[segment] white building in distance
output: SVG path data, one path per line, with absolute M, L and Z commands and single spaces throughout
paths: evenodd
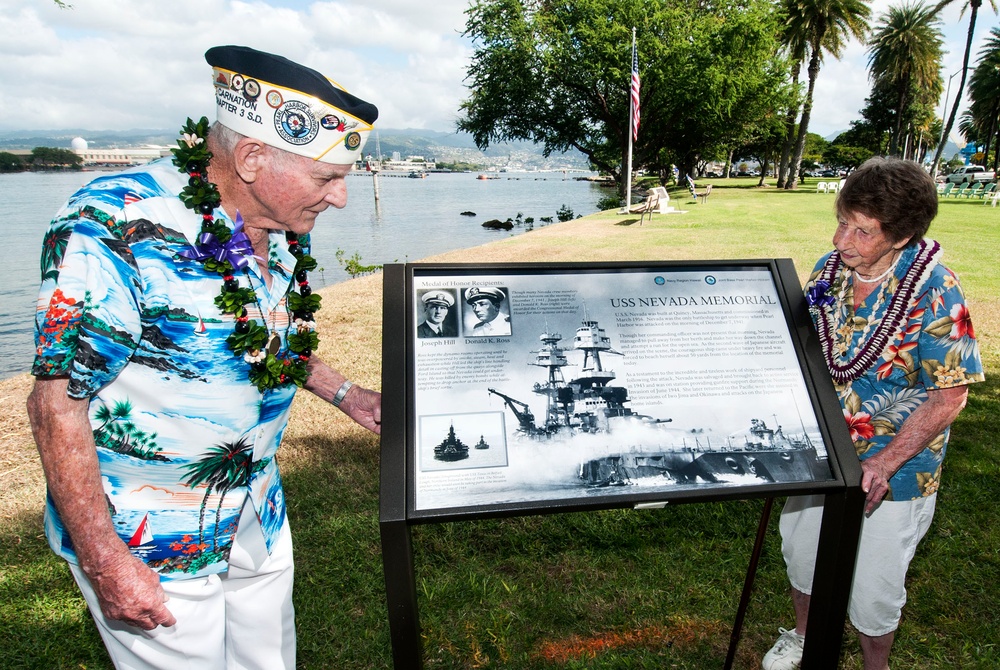
M 71 140 L 71 150 L 81 158 L 84 166 L 121 167 L 144 164 L 161 157 L 170 156 L 170 147 L 164 147 L 156 145 L 145 145 L 135 148 L 90 149 L 85 139 L 78 137 Z

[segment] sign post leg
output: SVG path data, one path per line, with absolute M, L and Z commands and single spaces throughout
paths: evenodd
M 836 670 L 838 665 L 862 521 L 865 496 L 860 487 L 851 487 L 841 492 L 826 495 L 820 533 L 813 585 L 808 616 L 808 626 L 801 667 L 805 670 Z
M 392 648 L 394 670 L 419 670 L 423 667 L 414 569 L 410 528 L 405 522 L 381 522 L 380 527 L 384 574 Z

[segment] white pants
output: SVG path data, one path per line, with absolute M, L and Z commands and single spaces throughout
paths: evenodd
M 109 654 L 118 670 L 143 670 L 157 668 L 176 670 L 270 670 L 295 668 L 295 634 L 292 598 L 293 571 L 292 540 L 287 519 L 269 557 L 260 526 L 252 507 L 248 504 L 243 510 L 231 553 L 228 573 L 187 580 L 169 580 L 160 582 L 169 599 L 165 604 L 178 621 L 175 626 L 147 631 L 104 618 L 91 584 L 77 565 L 69 565 L 87 602 Z
M 897 629 L 902 608 L 906 601 L 905 577 L 917 546 L 926 533 L 932 521 L 936 504 L 936 493 L 926 498 L 909 501 L 884 501 L 863 521 L 848 611 L 851 622 L 860 632 L 873 638 L 890 633 Z M 823 511 L 823 495 L 789 497 L 781 513 L 780 526 L 783 553 L 790 583 L 794 589 L 806 594 L 811 593 L 820 527 Z

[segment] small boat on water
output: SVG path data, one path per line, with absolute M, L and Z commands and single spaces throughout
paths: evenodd
M 128 547 L 134 549 L 144 548 L 152 544 L 154 538 L 151 529 L 147 513 L 143 517 L 134 533 L 127 543 Z

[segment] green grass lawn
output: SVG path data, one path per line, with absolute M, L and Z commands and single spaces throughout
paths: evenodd
M 674 505 L 662 510 L 577 513 L 416 526 L 413 531 L 425 667 L 447 669 L 722 668 L 763 500 Z M 1000 428 L 998 353 L 1000 211 L 975 200 L 945 200 L 929 234 L 945 246 L 945 262 L 960 275 L 969 299 L 987 367 L 987 382 L 973 387 L 968 407 L 955 424 L 934 525 L 918 551 L 909 573 L 909 599 L 893 652 L 892 668 L 1000 668 L 1000 634 L 993 618 L 1000 598 L 1000 531 L 994 506 L 1000 497 L 1000 471 L 995 444 Z M 296 550 L 299 667 L 334 669 L 391 667 L 390 639 L 384 598 L 378 526 L 378 440 L 353 430 L 334 442 L 310 405 L 299 406 L 285 446 L 291 452 L 283 467 Z M 813 179 L 794 192 L 754 188 L 757 179 L 712 180 L 715 188 L 706 205 L 695 204 L 686 191 L 672 191 L 672 203 L 689 213 L 655 216 L 651 222 L 607 212 L 510 238 L 477 250 L 475 258 L 491 261 L 741 258 L 792 257 L 802 279 L 829 248 L 834 228 L 833 195 L 815 193 Z M 110 668 L 110 663 L 64 565 L 47 550 L 37 513 L 0 521 L 0 668 Z M 778 501 L 772 518 L 735 668 L 755 668 L 777 634 L 777 627 L 794 625 L 777 530 Z M 347 332 L 361 333 L 358 347 L 378 351 L 378 298 L 365 303 L 369 327 L 357 327 L 357 317 L 329 309 Z M 351 303 L 358 286 L 378 286 L 378 277 L 325 289 L 330 305 Z M 853 633 L 848 628 L 840 667 L 861 668 L 860 653 Z M 469 252 L 455 252 L 435 260 L 467 261 Z M 365 363 L 368 377 L 378 379 L 377 360 Z

